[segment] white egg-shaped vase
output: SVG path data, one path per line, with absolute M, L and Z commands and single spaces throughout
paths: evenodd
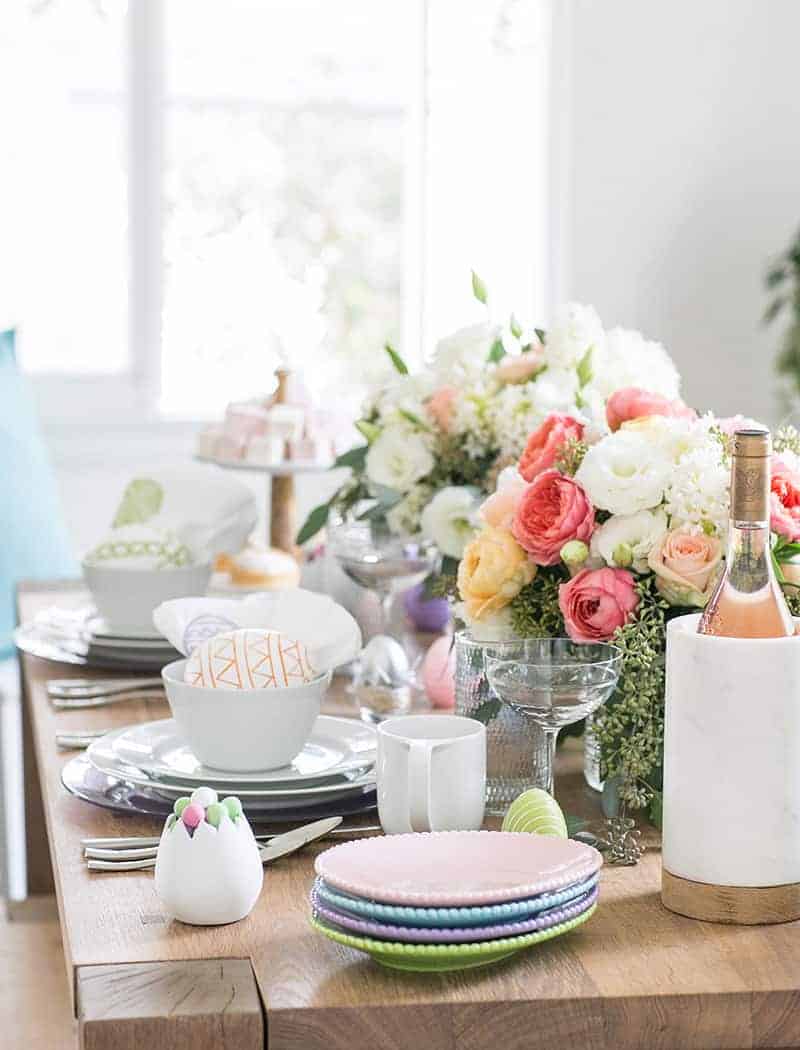
M 667 629 L 663 807 L 662 901 L 670 910 L 704 920 L 748 924 L 789 921 L 800 918 L 800 638 L 750 639 L 698 635 L 698 614 L 672 619 Z
M 234 820 L 224 818 L 217 829 L 204 820 L 191 834 L 179 818 L 171 827 L 165 825 L 158 848 L 155 872 L 156 893 L 171 916 L 183 922 L 196 925 L 226 924 L 240 920 L 250 913 L 262 889 L 264 873 L 258 847 L 250 827 L 243 815 Z

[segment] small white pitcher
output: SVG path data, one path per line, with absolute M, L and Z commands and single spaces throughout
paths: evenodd
M 378 725 L 377 776 L 379 814 L 382 827 L 387 834 L 453 830 L 475 830 L 481 827 L 484 815 L 486 770 L 486 729 L 482 723 L 466 717 L 422 715 L 392 718 Z

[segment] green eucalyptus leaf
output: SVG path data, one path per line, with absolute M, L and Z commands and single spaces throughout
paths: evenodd
M 319 532 L 326 524 L 328 520 L 331 508 L 331 503 L 325 503 L 314 508 L 309 514 L 297 535 L 296 543 L 301 546 Z
M 370 444 L 374 442 L 381 433 L 381 428 L 375 424 L 367 420 L 358 420 L 355 424 L 356 428 Z
M 601 799 L 601 803 L 603 812 L 606 817 L 614 817 L 620 814 L 620 798 L 619 794 L 620 780 L 618 776 L 607 778 L 604 784 Z
M 430 426 L 416 414 L 403 408 L 398 408 L 398 414 L 416 428 L 426 431 L 430 431 Z
M 387 342 L 384 346 L 384 350 L 388 355 L 396 371 L 402 375 L 407 375 L 409 370 L 399 353 Z
M 507 354 L 503 344 L 502 340 L 498 338 L 493 343 L 490 349 L 487 359 L 488 363 L 497 363 Z
M 514 314 L 512 313 L 509 323 L 509 328 L 514 338 L 518 340 L 522 338 L 523 331 L 522 327 L 517 320 Z
M 537 337 L 542 345 L 545 345 L 546 341 L 546 330 L 539 328 L 535 328 L 534 330 Z
M 581 388 L 587 385 L 591 380 L 593 375 L 592 364 L 594 346 L 590 346 L 586 351 L 577 366 L 577 374 L 579 382 Z
M 472 291 L 475 298 L 484 305 L 488 303 L 488 291 L 486 286 L 479 276 L 473 270 L 471 273 Z
M 649 806 L 648 813 L 650 821 L 659 831 L 662 827 L 663 817 L 663 794 L 655 790 Z
M 365 466 L 366 456 L 369 449 L 369 445 L 364 445 L 353 448 L 338 456 L 333 465 L 333 468 L 348 467 L 356 471 L 362 471 Z

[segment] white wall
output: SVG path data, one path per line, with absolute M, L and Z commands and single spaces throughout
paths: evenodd
M 800 2 L 788 0 L 572 0 L 570 55 L 571 110 L 567 176 L 563 184 L 568 222 L 563 294 L 595 305 L 605 323 L 639 328 L 668 346 L 685 377 L 684 394 L 690 403 L 726 414 L 740 411 L 771 422 L 776 412 L 772 359 L 779 340 L 778 330 L 763 330 L 759 322 L 765 303 L 762 280 L 766 261 L 785 246 L 800 220 L 800 88 L 797 81 Z

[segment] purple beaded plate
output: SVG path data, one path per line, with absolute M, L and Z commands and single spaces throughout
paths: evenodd
M 550 928 L 576 917 L 596 905 L 598 897 L 598 889 L 596 885 L 588 893 L 565 904 L 541 912 L 531 918 L 480 927 L 456 928 L 428 928 L 399 926 L 366 920 L 337 910 L 329 905 L 313 890 L 310 898 L 315 918 L 321 918 L 335 926 L 377 939 L 405 943 L 474 943 L 522 935 Z

